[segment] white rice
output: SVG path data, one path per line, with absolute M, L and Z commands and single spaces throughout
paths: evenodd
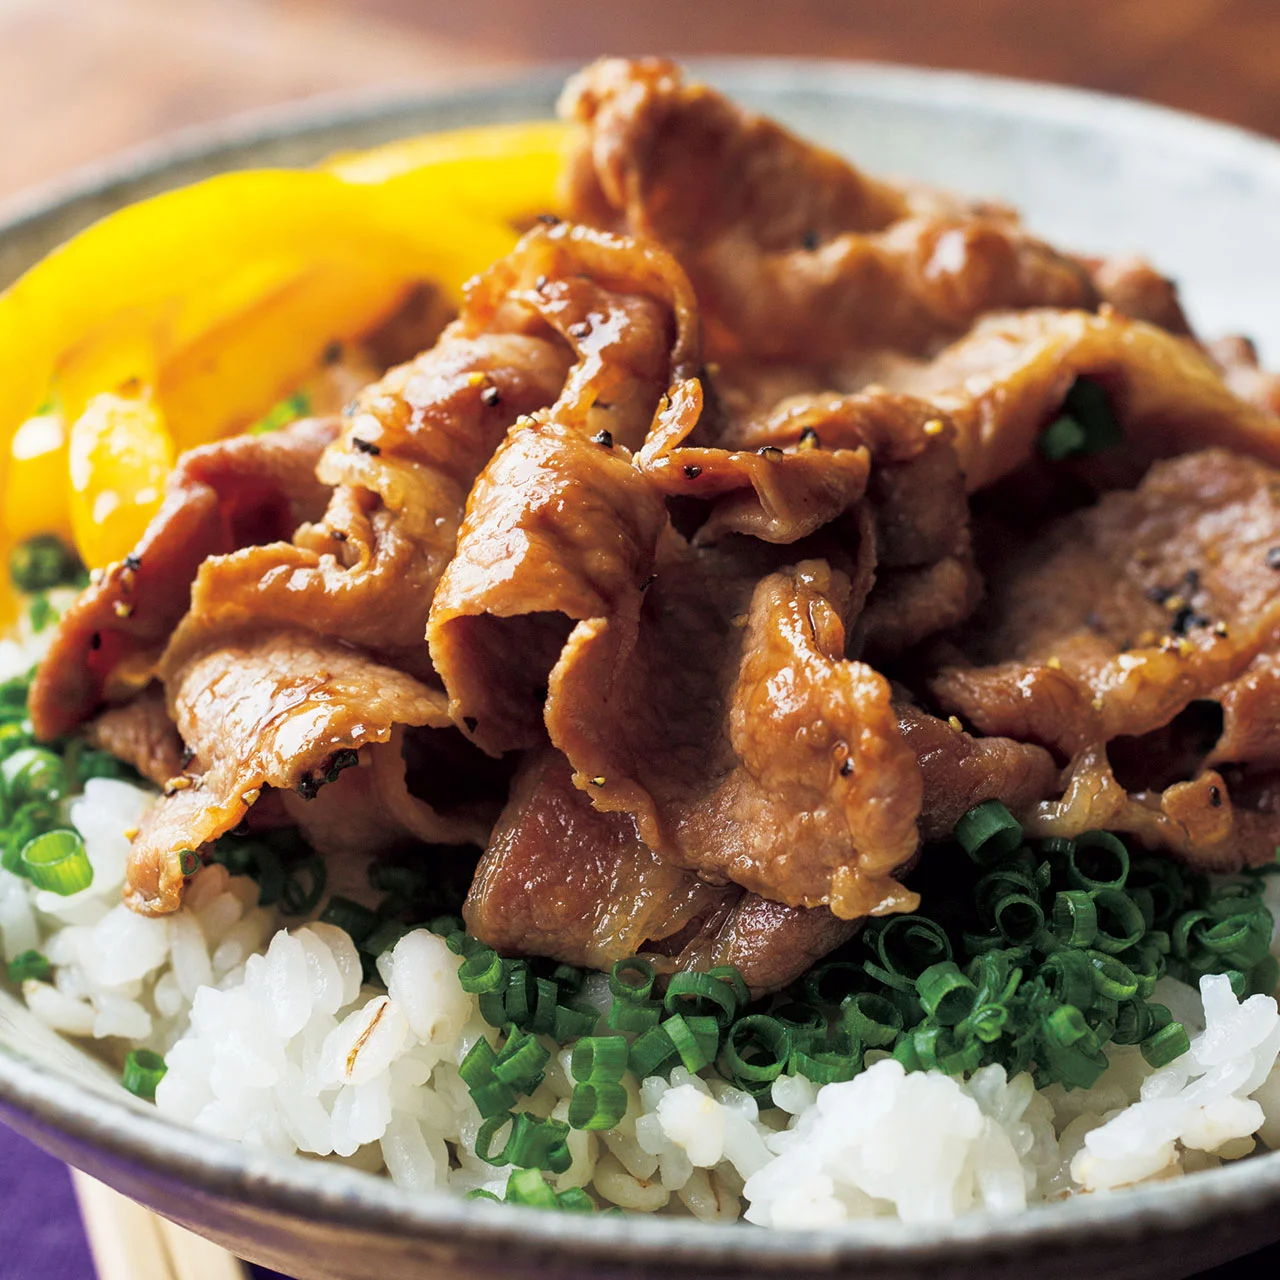
M 286 930 L 274 910 L 258 907 L 256 884 L 212 864 L 193 877 L 182 910 L 164 919 L 140 918 L 120 903 L 130 829 L 155 797 L 147 788 L 96 778 L 66 806 L 66 817 L 83 835 L 95 878 L 89 888 L 64 899 L 0 869 L 0 935 L 5 959 L 38 948 L 55 966 L 51 980 L 23 983 L 25 1003 L 40 1020 L 67 1035 L 96 1040 L 118 1062 L 130 1047 L 156 1050 L 168 1061 L 155 1105 L 174 1120 L 269 1151 L 342 1160 L 414 1190 L 489 1191 L 501 1197 L 512 1169 L 492 1167 L 473 1154 L 481 1120 L 457 1068 L 478 1037 L 498 1040 L 456 978 L 460 959 L 425 929 L 411 932 L 377 963 L 386 991 L 363 985 L 358 952 L 344 931 L 318 922 Z M 1038 1201 L 1175 1176 L 1248 1155 L 1259 1143 L 1280 1147 L 1280 1013 L 1269 995 L 1237 1001 L 1226 978 L 1206 977 L 1197 991 L 1166 977 L 1155 994 L 1193 1034 L 1190 1051 L 1158 1072 L 1150 1069 L 1136 1047 L 1111 1046 L 1109 1068 L 1091 1090 L 1035 1089 L 1030 1077 L 990 1065 L 962 1081 L 935 1071 L 909 1073 L 885 1054 L 852 1081 L 818 1087 L 799 1076 L 776 1080 L 766 1106 L 709 1073 L 705 1080 L 678 1067 L 667 1080 L 624 1078 L 630 1104 L 619 1126 L 606 1133 L 571 1132 L 569 1169 L 551 1180 L 558 1191 L 583 1186 L 602 1204 L 793 1228 L 877 1216 L 913 1221 L 946 1219 L 978 1208 L 1008 1214 Z M 541 1087 L 518 1105 L 542 1117 L 567 1118 L 570 1053 L 545 1040 L 553 1053 Z M 611 1001 L 603 978 L 591 977 L 581 996 L 604 1012 Z M 1267 905 L 1280 916 L 1280 876 L 1267 881 Z

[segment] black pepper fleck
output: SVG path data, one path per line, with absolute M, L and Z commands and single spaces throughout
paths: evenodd
M 601 430 L 591 438 L 592 442 L 600 445 L 607 449 L 611 449 L 614 443 L 612 435 L 608 430 Z
M 352 446 L 358 451 L 372 456 L 376 456 L 380 455 L 381 451 L 380 447 L 372 442 L 356 437 L 352 437 Z
M 131 553 L 124 558 L 124 564 L 126 568 L 135 572 L 141 569 L 142 565 L 142 561 L 141 557 L 133 553 Z
M 468 732 L 474 732 L 478 725 L 478 719 L 473 716 L 464 716 L 464 726 Z
M 334 365 L 341 360 L 343 353 L 343 345 L 341 341 L 337 340 L 332 340 L 325 348 L 322 354 L 322 364 L 329 366 Z
M 556 226 L 561 222 L 561 218 L 557 215 L 552 213 L 542 213 L 536 216 L 536 221 L 544 225 L 551 226 Z
M 805 250 L 810 251 L 814 251 L 819 247 L 820 239 L 817 231 L 812 229 L 804 232 L 802 239 L 802 245 Z
M 696 479 L 702 472 L 702 467 L 695 464 L 686 464 L 683 468 L 684 475 L 690 479 Z
M 656 579 L 657 576 L 655 572 L 644 579 L 639 588 L 641 592 L 647 591 Z
M 184 747 L 181 757 L 181 769 L 184 773 L 194 760 L 196 755 L 195 750 L 189 747 Z
M 1220 788 L 1216 785 L 1211 785 L 1208 793 L 1210 806 L 1214 808 L 1221 807 L 1223 800 Z
M 537 291 L 541 291 L 547 287 L 548 281 L 548 277 L 544 274 L 540 274 L 535 279 L 534 286 Z
M 331 537 L 335 542 L 344 543 L 347 541 L 349 536 L 347 532 L 339 529 L 331 530 Z
M 1185 606 L 1176 612 L 1171 623 L 1171 631 L 1176 636 L 1185 636 L 1190 629 L 1207 626 L 1210 620 L 1190 606 Z
M 102 645 L 102 638 L 101 633 L 95 631 L 90 638 L 89 645 L 90 649 L 95 651 L 100 649 Z
M 583 338 L 589 335 L 592 331 L 591 321 L 584 320 L 569 326 L 567 332 L 572 337 L 579 338 Z
M 854 764 L 851 757 L 847 757 L 842 763 L 839 771 L 842 777 L 849 777 L 854 771 Z
M 1266 562 L 1267 566 L 1273 569 L 1280 569 L 1280 546 L 1269 548 L 1266 554 Z
M 783 450 L 775 446 L 766 445 L 760 447 L 757 451 L 758 455 L 764 457 L 783 457 Z
M 501 394 L 497 386 L 491 384 L 484 387 L 480 394 L 480 399 L 483 404 L 489 407 L 495 407 L 501 404 L 502 399 Z

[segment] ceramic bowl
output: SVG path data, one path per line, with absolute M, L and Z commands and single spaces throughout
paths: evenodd
M 672 1218 L 558 1215 L 401 1191 L 387 1181 L 316 1160 L 273 1158 L 169 1123 L 125 1092 L 96 1058 L 38 1025 L 11 991 L 0 990 L 0 1116 L 45 1148 L 139 1201 L 241 1255 L 307 1280 L 392 1280 L 431 1277 L 884 1276 L 1156 1276 L 1172 1280 L 1280 1238 L 1280 1154 L 1262 1156 L 1179 1180 L 1037 1208 L 1015 1217 L 976 1215 L 934 1226 L 876 1220 L 837 1230 L 772 1232 Z M 1035 230 L 1059 244 L 1090 252 L 1142 251 L 1177 278 L 1193 320 L 1204 334 L 1248 332 L 1280 363 L 1280 234 L 1280 144 L 1159 108 L 1068 90 L 972 76 L 833 62 L 712 61 L 693 69 L 737 97 L 875 170 L 938 183 L 1017 204 Z M 566 67 L 483 90 L 385 100 L 346 99 L 263 113 L 143 149 L 0 208 L 0 285 L 95 217 L 143 196 L 232 167 L 309 163 L 330 152 L 435 129 L 549 115 Z

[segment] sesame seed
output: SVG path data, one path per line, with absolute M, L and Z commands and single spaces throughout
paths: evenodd
M 140 828 L 136 826 L 131 826 L 124 829 L 122 833 L 125 839 L 131 842 L 137 837 L 140 832 Z
M 924 425 L 923 430 L 925 435 L 929 437 L 935 437 L 942 434 L 945 430 L 945 425 L 942 420 L 934 418 L 927 421 Z
M 963 733 L 963 726 L 958 716 L 953 714 L 948 717 L 947 723 L 954 732 L 959 733 Z
M 484 385 L 487 380 L 487 376 L 484 372 L 476 370 L 471 372 L 467 375 L 466 382 L 468 386 L 473 387 Z
M 603 787 L 607 781 L 604 775 L 599 775 L 589 779 L 591 785 L 598 787 Z
M 806 427 L 801 433 L 799 439 L 799 448 L 803 450 L 813 450 L 822 447 L 817 431 L 810 427 Z
M 1054 655 L 1047 659 L 1046 665 L 1049 669 L 1057 671 L 1062 670 L 1062 662 L 1058 656 Z
M 113 614 L 118 618 L 123 620 L 131 617 L 134 611 L 134 606 L 128 602 L 122 601 L 115 601 L 112 607 Z
M 242 793 L 240 798 L 243 804 L 250 807 L 255 804 L 260 797 L 261 793 L 261 788 L 254 788 Z

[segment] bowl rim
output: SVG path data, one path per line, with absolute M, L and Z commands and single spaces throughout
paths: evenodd
M 96 1148 L 160 1177 L 174 1176 L 204 1192 L 302 1219 L 322 1217 L 347 1227 L 469 1247 L 484 1255 L 529 1245 L 585 1261 L 700 1265 L 736 1271 L 821 1271 L 856 1264 L 932 1262 L 943 1248 L 951 1260 L 1012 1253 L 1029 1243 L 1060 1249 L 1215 1223 L 1280 1201 L 1280 1152 L 1247 1159 L 1187 1178 L 1029 1208 L 1013 1216 L 976 1211 L 945 1222 L 857 1221 L 823 1229 L 762 1231 L 671 1217 L 532 1214 L 511 1206 L 469 1202 L 449 1193 L 413 1192 L 345 1166 L 265 1153 L 171 1122 L 123 1093 L 117 1098 L 87 1087 L 0 1042 L 0 1104 L 42 1128 Z M 1173 136 L 1191 158 L 1200 153 L 1273 179 L 1280 191 L 1280 143 L 1257 133 L 1155 104 L 1070 87 L 973 73 L 834 59 L 717 57 L 682 59 L 694 74 L 739 91 L 770 94 L 803 85 L 805 94 L 920 102 L 1140 138 Z M 248 112 L 142 144 L 0 203 L 0 238 L 13 236 L 82 198 L 99 197 L 193 161 L 235 156 L 255 144 L 322 134 L 330 128 L 389 118 L 432 106 L 463 110 L 519 102 L 557 87 L 579 62 L 545 64 L 513 74 L 497 72 L 484 83 L 439 90 L 345 92 Z

